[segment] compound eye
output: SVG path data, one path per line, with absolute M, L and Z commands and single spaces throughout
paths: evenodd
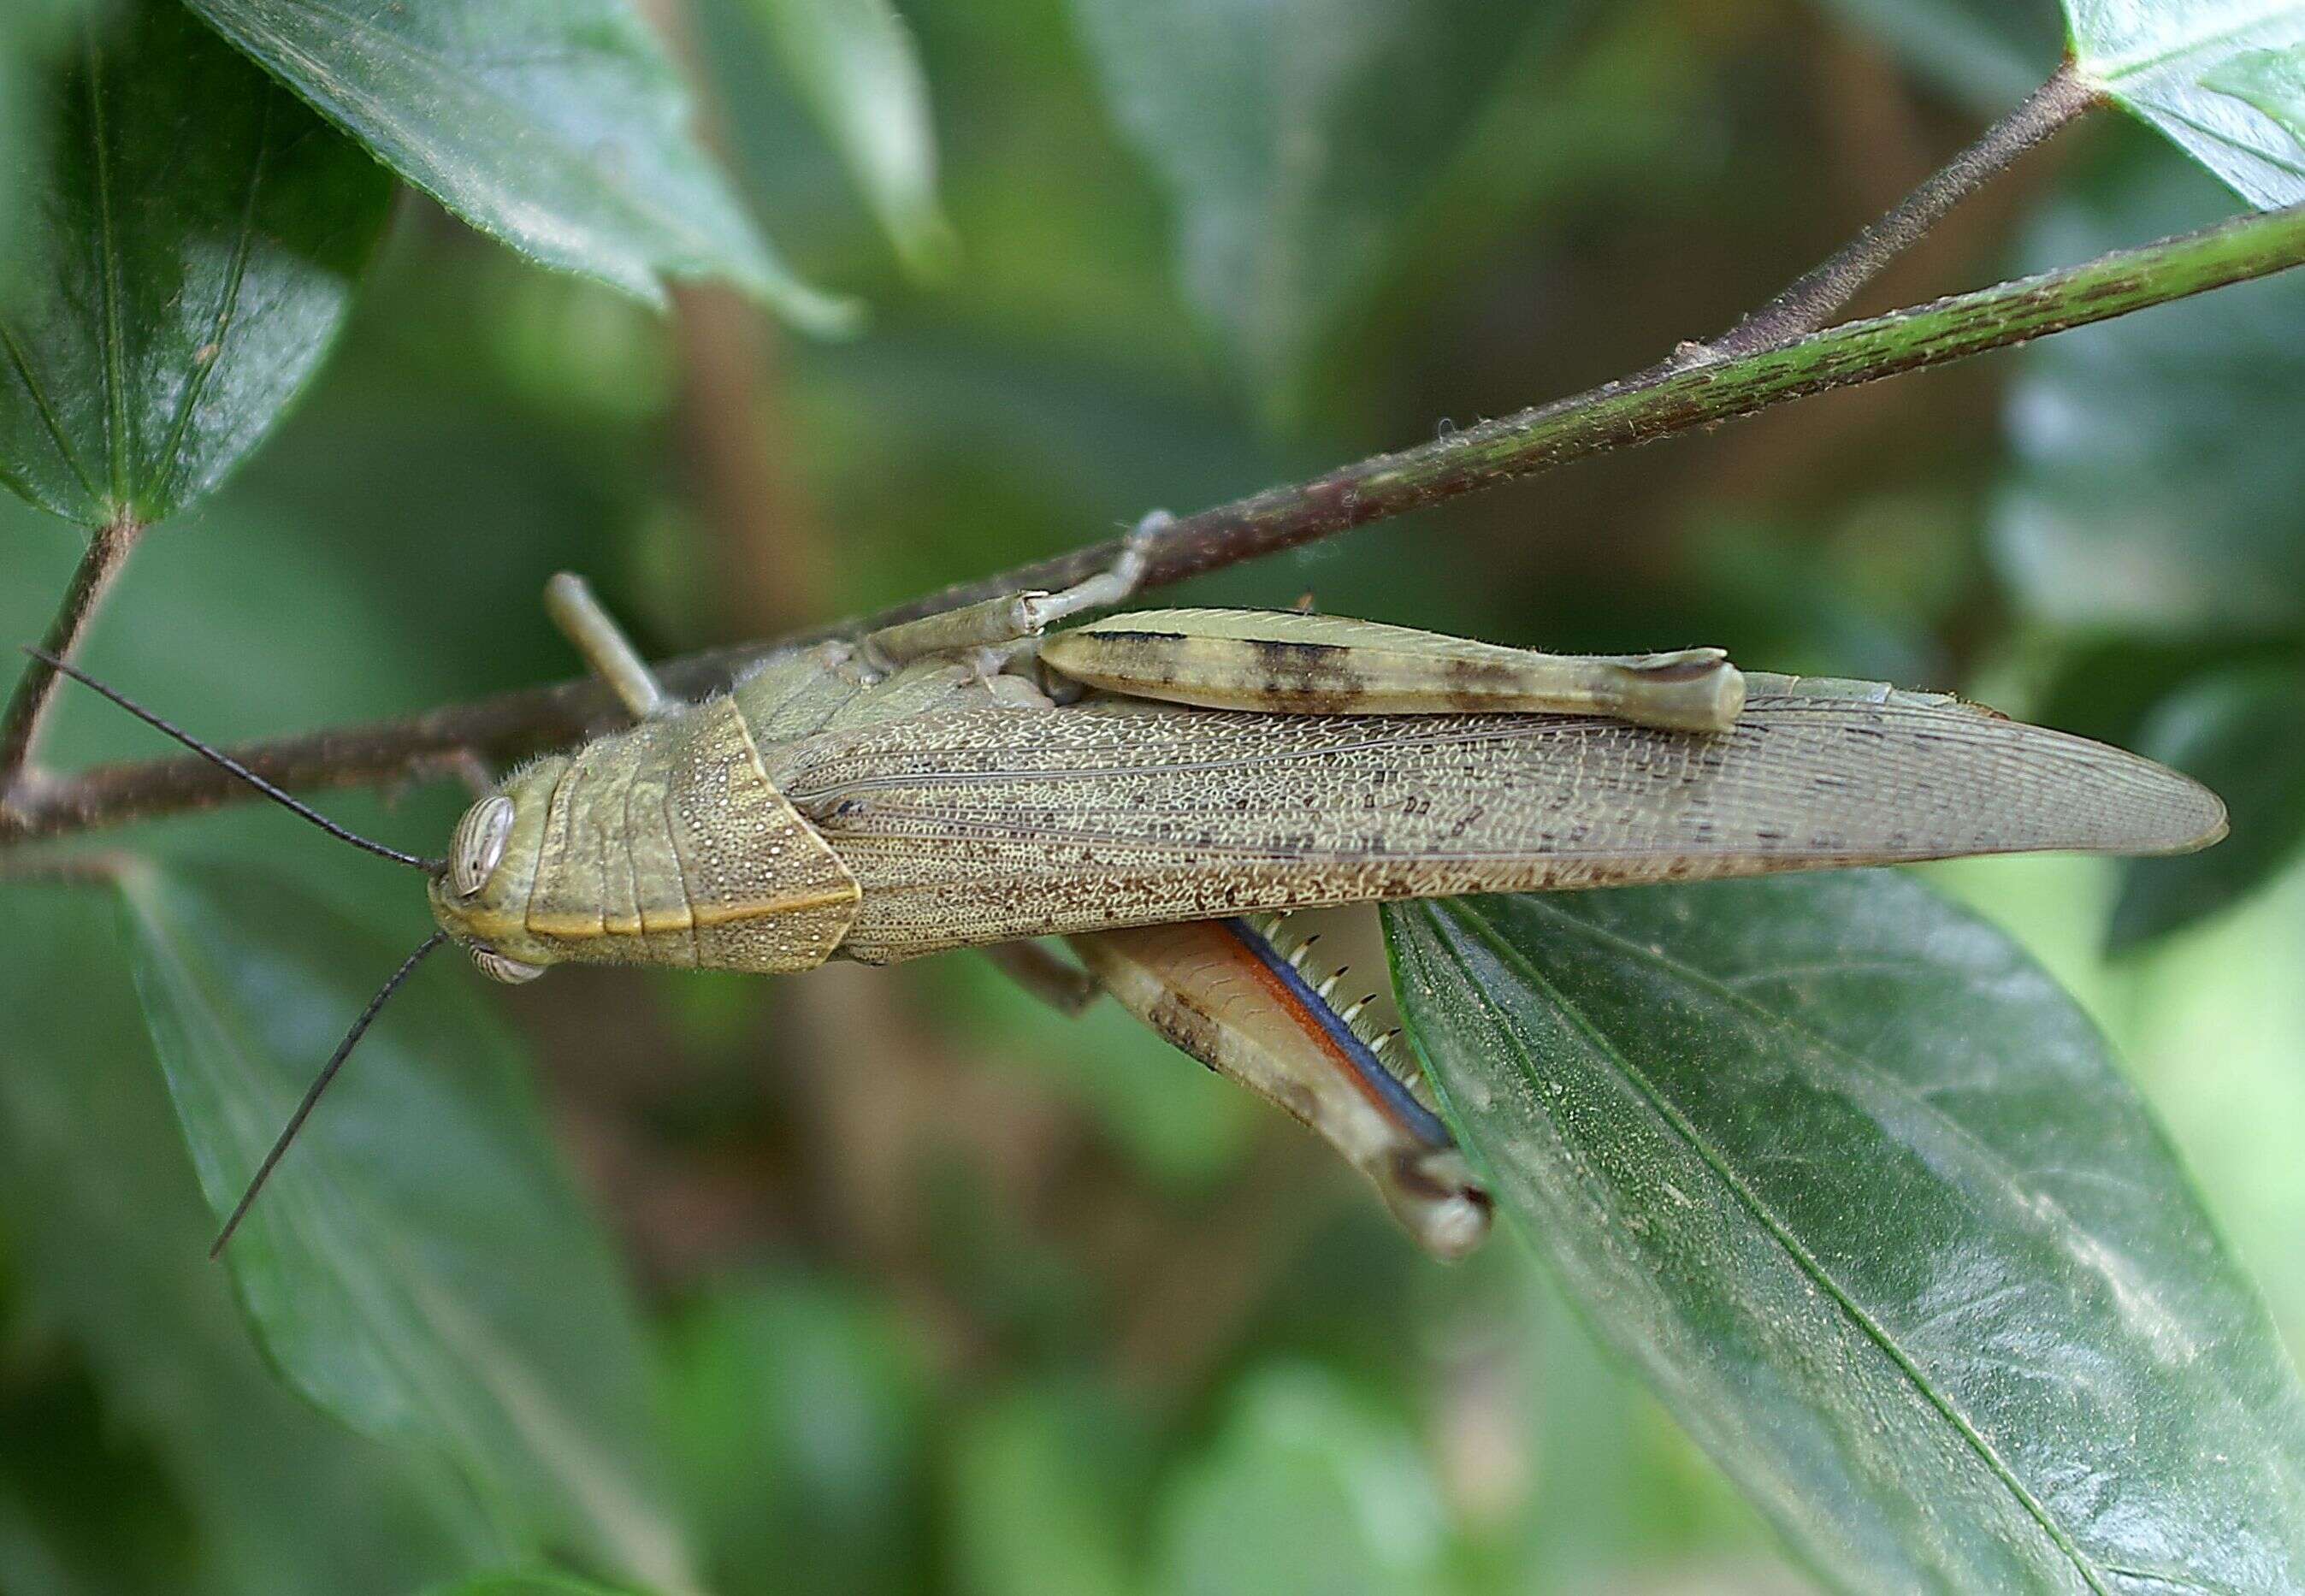
M 482 889 L 502 859 L 515 819 L 515 804 L 510 798 L 499 794 L 485 799 L 468 811 L 459 823 L 452 839 L 449 854 L 448 884 L 457 897 L 472 897 Z
M 520 984 L 534 980 L 545 973 L 544 968 L 511 959 L 488 949 L 475 947 L 470 950 L 474 962 L 482 973 L 493 980 L 506 984 Z

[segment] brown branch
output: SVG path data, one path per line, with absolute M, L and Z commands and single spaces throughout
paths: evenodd
M 1171 522 L 1150 541 L 1144 589 L 1148 590 L 1600 454 L 1710 427 L 1799 398 L 1954 361 L 2305 264 L 2305 207 L 2257 216 L 1894 314 L 1853 322 L 1737 359 L 1654 368 L 1640 376 Z M 261 743 L 232 751 L 259 774 L 288 787 L 367 785 L 437 774 L 473 755 L 500 764 L 576 740 L 621 719 L 606 689 L 578 680 L 389 721 Z M 61 835 L 241 799 L 247 790 L 201 762 L 170 760 L 102 768 L 41 785 L 13 814 L 0 817 L 0 843 Z M 746 665 L 810 643 L 1023 589 L 1058 589 L 1108 568 L 1122 548 L 1117 539 L 944 590 L 890 610 L 772 643 L 692 654 L 659 667 L 667 689 L 686 698 L 721 689 Z
M 1675 359 L 1683 363 L 1733 359 L 1781 344 L 1821 327 L 1894 259 L 1918 242 L 1959 203 L 1998 175 L 2023 156 L 2101 102 L 2100 92 L 2067 62 L 2031 96 L 1841 248 L 1727 332 L 1704 344 L 1685 345 Z
M 0 719 L 0 836 L 4 836 L 6 821 L 44 780 L 35 763 L 39 740 L 60 683 L 56 671 L 43 659 L 30 660 Z M 140 536 L 142 525 L 125 516 L 94 531 L 41 645 L 45 653 L 70 661 Z

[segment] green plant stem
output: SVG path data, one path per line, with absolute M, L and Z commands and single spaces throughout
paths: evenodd
M 1956 361 L 2305 264 L 2305 206 L 2247 217 L 2058 270 L 1826 330 L 1731 359 L 1660 366 L 1636 377 L 1170 522 L 1148 543 L 1145 591 L 1578 461 L 1744 417 L 1794 399 Z M 262 777 L 292 788 L 378 785 L 454 772 L 475 758 L 500 764 L 572 742 L 619 720 L 614 700 L 599 683 L 578 680 L 382 722 L 249 744 L 230 751 Z M 66 834 L 238 800 L 247 789 L 202 761 L 176 759 L 106 767 L 44 783 L 0 821 L 0 844 Z M 666 662 L 658 672 L 668 692 L 690 699 L 724 687 L 744 667 L 780 652 L 1020 590 L 1059 589 L 1110 567 L 1123 546 L 1115 539 L 939 592 L 880 614 L 768 643 L 707 651 Z
M 34 762 L 39 738 L 60 683 L 56 672 L 45 661 L 30 658 L 0 718 L 0 837 L 7 835 L 9 822 L 44 779 Z M 141 525 L 125 517 L 94 531 L 42 643 L 45 652 L 70 661 L 140 536 Z

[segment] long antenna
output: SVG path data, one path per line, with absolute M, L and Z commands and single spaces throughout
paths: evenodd
M 441 861 L 427 860 L 368 839 L 334 822 L 221 751 L 203 742 L 60 658 L 37 647 L 26 646 L 23 651 L 59 673 L 84 685 L 335 837 L 396 863 L 438 874 L 443 867 Z
M 317 1103 L 386 1003 L 427 956 L 449 940 L 446 932 L 436 931 L 416 948 L 375 995 L 313 1082 L 268 1152 L 210 1249 L 211 1261 L 220 1256 Z

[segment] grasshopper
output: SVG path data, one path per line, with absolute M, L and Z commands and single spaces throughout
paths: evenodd
M 1295 1115 L 1365 1176 L 1417 1244 L 1444 1258 L 1469 1252 L 1489 1228 L 1491 1200 L 1416 1079 L 1280 920 L 1293 910 L 1370 901 L 1707 879 L 2033 850 L 2155 854 L 2203 847 L 2224 834 L 2223 804 L 2198 783 L 2138 756 L 1940 696 L 1871 683 L 1742 673 L 1717 648 L 1629 657 L 1557 657 L 1323 615 L 1198 609 L 1143 610 L 1050 632 L 1053 623 L 1126 600 L 1141 573 L 1146 524 L 1114 568 L 1060 593 L 1022 592 L 771 660 L 702 702 L 673 702 L 581 581 L 563 573 L 547 587 L 547 608 L 634 717 L 633 726 L 514 770 L 464 813 L 439 862 L 350 839 L 425 871 L 437 931 L 386 985 L 315 1082 L 218 1237 L 219 1251 L 377 1009 L 430 950 L 453 941 L 495 981 L 520 983 L 567 962 L 789 973 L 838 957 L 884 964 L 955 947 L 985 947 L 1035 991 L 1071 1009 L 1104 991 L 1171 1042 Z M 89 684 L 211 758 L 229 760 L 98 683 Z M 350 836 L 268 785 L 268 793 L 340 836 Z M 1064 938 L 1077 964 L 1033 939 Z

